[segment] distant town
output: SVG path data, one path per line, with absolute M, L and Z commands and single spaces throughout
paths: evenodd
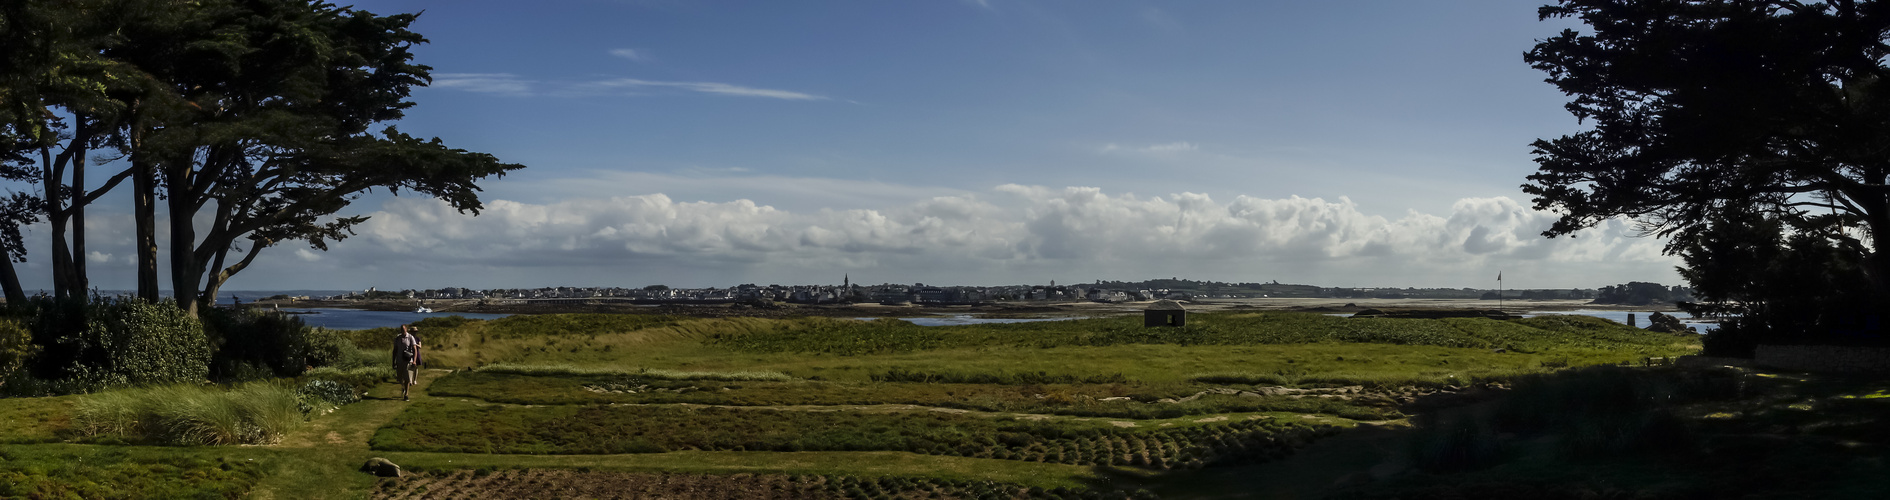
M 1106 281 L 1072 284 L 977 286 L 929 286 L 922 283 L 862 285 L 844 278 L 840 285 L 815 285 L 743 284 L 722 288 L 679 288 L 659 284 L 640 287 L 554 287 L 481 289 L 454 287 L 431 289 L 380 290 L 375 288 L 340 295 L 315 297 L 278 295 L 264 300 L 483 300 L 496 301 L 549 300 L 619 301 L 644 304 L 704 304 L 766 302 L 809 304 L 863 303 L 952 305 L 1018 301 L 1079 301 L 1112 302 L 1256 298 L 1336 298 L 1534 300 L 1593 300 L 1611 303 L 1677 302 L 1691 300 L 1690 289 L 1638 282 L 1592 289 L 1542 289 L 1502 290 L 1469 288 L 1393 288 L 1331 287 L 1273 282 L 1259 283 L 1202 281 L 1174 278 L 1136 282 Z

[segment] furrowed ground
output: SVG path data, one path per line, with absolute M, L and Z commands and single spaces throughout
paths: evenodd
M 1138 317 L 924 328 L 897 320 L 713 318 L 635 315 L 542 315 L 486 321 L 449 319 L 422 321 L 429 374 L 414 402 L 399 402 L 383 384 L 366 400 L 317 417 L 279 444 L 256 447 L 156 447 L 78 437 L 68 417 L 73 397 L 0 400 L 0 416 L 26 423 L 1 430 L 0 472 L 52 484 L 87 472 L 46 467 L 58 453 L 90 454 L 89 467 L 122 468 L 154 488 L 181 488 L 197 496 L 446 498 L 457 494 L 529 498 L 549 493 L 506 484 L 556 479 L 569 497 L 676 487 L 680 497 L 733 498 L 763 487 L 775 498 L 1191 497 L 1229 489 L 1220 479 L 1290 466 L 1293 453 L 1366 422 L 1396 422 L 1426 405 L 1479 392 L 1484 385 L 1571 367 L 1630 362 L 1691 352 L 1693 339 L 1639 330 L 1592 318 L 1555 316 L 1506 321 L 1483 319 L 1358 319 L 1271 312 L 1197 314 L 1186 328 L 1143 328 Z M 410 479 L 377 481 L 352 469 L 371 456 L 384 456 L 422 474 Z M 393 332 L 383 329 L 349 333 L 362 348 L 385 347 Z M 189 458 L 158 462 L 203 473 L 151 472 L 148 458 L 168 454 Z M 1331 478 L 1307 477 L 1323 488 Z

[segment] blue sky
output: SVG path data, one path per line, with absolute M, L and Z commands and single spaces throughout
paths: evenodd
M 434 69 L 434 86 L 418 90 L 402 129 L 529 167 L 485 186 L 489 209 L 479 218 L 460 216 L 429 200 L 368 195 L 353 210 L 374 217 L 357 235 L 321 254 L 292 245 L 269 249 L 226 289 L 318 288 L 779 283 L 876 282 L 986 284 L 1168 277 L 1354 286 L 1489 287 L 1500 269 L 1511 287 L 1595 287 L 1632 280 L 1679 282 L 1658 243 L 1615 223 L 1572 240 L 1539 238 L 1552 216 L 1532 211 L 1518 187 L 1533 170 L 1528 142 L 1579 130 L 1559 94 L 1521 60 L 1533 43 L 1570 25 L 1535 20 L 1536 3 L 1511 1 L 1181 2 L 986 0 L 782 2 L 552 0 L 539 2 L 387 0 L 354 4 L 380 14 L 425 11 L 414 28 L 432 41 L 415 52 Z M 129 244 L 106 221 L 92 278 L 106 288 L 130 285 Z

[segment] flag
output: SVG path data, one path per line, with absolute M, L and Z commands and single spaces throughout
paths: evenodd
M 1497 278 L 1498 281 L 1502 281 L 1502 274 L 1499 270 L 1499 274 Z

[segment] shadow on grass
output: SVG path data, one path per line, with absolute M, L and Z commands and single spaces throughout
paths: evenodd
M 1711 369 L 1595 367 L 1517 380 L 1513 390 L 1493 394 L 1486 402 L 1420 412 L 1405 429 L 1368 426 L 1312 445 L 1290 458 L 1253 466 L 1123 476 L 1111 481 L 1138 481 L 1166 498 L 1694 498 L 1879 498 L 1890 486 L 1884 453 L 1890 442 L 1884 415 L 1890 415 L 1890 383 L 1879 380 Z

